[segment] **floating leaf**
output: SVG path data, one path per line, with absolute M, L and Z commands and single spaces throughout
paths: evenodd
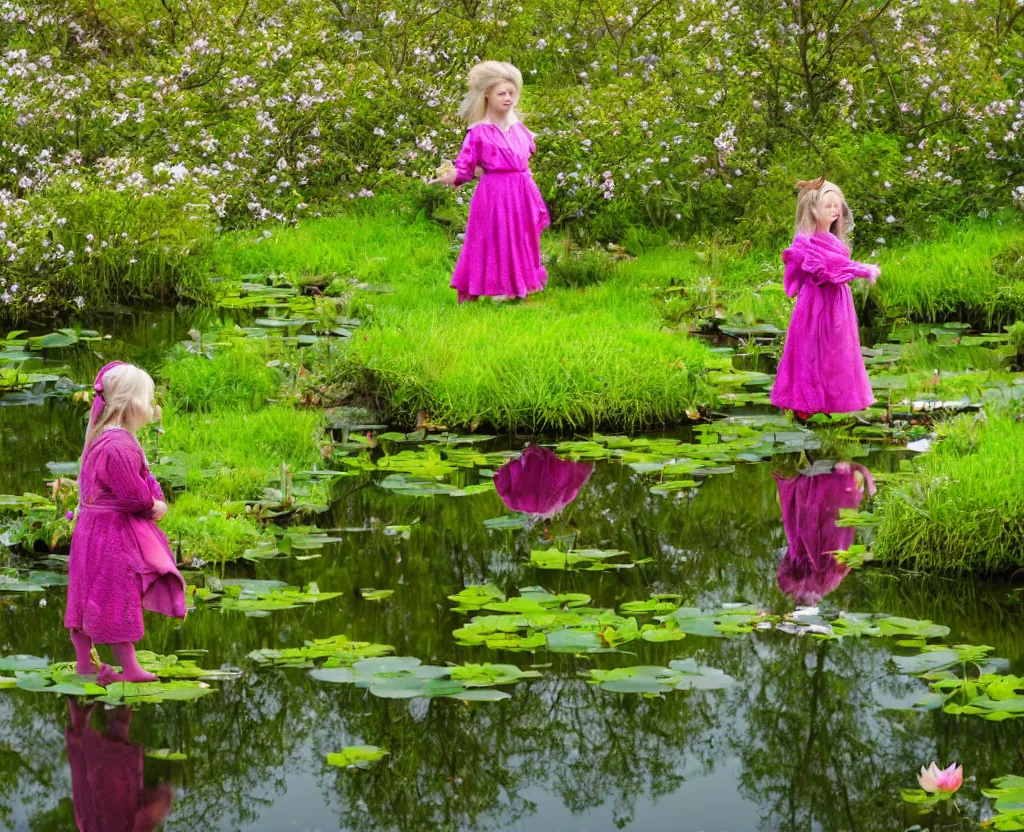
M 582 653 L 602 649 L 603 645 L 598 634 L 596 632 L 570 629 L 549 632 L 546 639 L 547 647 L 551 652 Z
M 496 530 L 505 530 L 520 529 L 524 527 L 528 518 L 526 515 L 511 515 L 487 519 L 484 522 L 484 526 L 489 529 Z
M 395 590 L 380 590 L 369 588 L 360 589 L 360 594 L 363 599 L 371 601 L 381 601 L 390 597 L 394 594 Z
M 181 752 L 176 752 L 172 751 L 168 748 L 160 749 L 147 749 L 144 753 L 146 757 L 171 761 L 183 761 L 188 759 L 187 755 Z
M 376 746 L 365 745 L 363 746 L 352 746 L 344 748 L 341 752 L 332 753 L 328 755 L 327 760 L 328 765 L 345 768 L 365 769 L 387 756 L 389 752 Z

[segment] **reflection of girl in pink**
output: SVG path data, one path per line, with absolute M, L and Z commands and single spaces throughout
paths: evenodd
M 79 482 L 79 511 L 71 543 L 67 611 L 64 619 L 76 652 L 78 674 L 89 675 L 99 673 L 98 683 L 155 681 L 156 677 L 138 664 L 134 644 L 144 636 L 143 608 L 176 618 L 185 617 L 185 585 L 165 536 L 156 524 L 168 511 L 159 486 L 151 474 L 142 449 L 134 433 L 154 418 L 153 381 L 142 369 L 115 361 L 102 368 L 95 381 L 96 394 L 81 462 Z M 109 644 L 122 673 L 114 673 L 107 665 L 97 669 L 92 659 L 93 644 Z
M 862 465 L 857 463 L 839 462 L 830 473 L 809 475 L 801 473 L 789 479 L 775 474 L 788 548 L 778 567 L 777 578 L 779 588 L 801 605 L 813 606 L 838 587 L 851 569 L 836 560 L 832 552 L 848 549 L 854 541 L 855 528 L 836 526 L 840 509 L 855 509 L 860 506 L 865 488 L 870 496 L 876 491 L 871 473 Z
M 519 458 L 510 461 L 497 471 L 494 480 L 499 496 L 510 510 L 522 512 L 547 520 L 562 511 L 576 496 L 593 472 L 593 464 L 562 460 L 549 449 L 537 446 L 529 446 Z
M 94 705 L 83 706 L 68 697 L 71 722 L 65 733 L 67 753 L 71 770 L 73 808 L 78 832 L 152 832 L 165 818 L 172 807 L 173 790 L 170 784 L 161 784 L 155 788 L 145 788 L 143 780 L 143 746 L 131 742 L 129 733 L 132 711 L 124 705 L 107 713 L 107 729 L 101 733 L 89 725 Z

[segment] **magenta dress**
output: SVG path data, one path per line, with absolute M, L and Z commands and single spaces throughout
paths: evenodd
M 777 580 L 779 588 L 799 604 L 815 605 L 838 586 L 851 569 L 838 562 L 832 553 L 850 548 L 854 540 L 855 528 L 836 526 L 840 509 L 857 509 L 863 497 L 863 487 L 855 475 L 855 469 L 862 473 L 866 482 L 871 483 L 871 474 L 860 465 L 815 475 L 800 475 L 788 479 L 775 475 L 782 512 L 782 517 L 788 548 L 778 567 Z
M 457 173 L 454 185 L 459 186 L 474 179 L 477 166 L 484 171 L 472 197 L 465 239 L 450 285 L 457 290 L 459 303 L 483 296 L 524 297 L 545 287 L 548 278 L 540 256 L 540 233 L 550 222 L 549 213 L 529 170 L 529 159 L 536 148 L 533 136 L 521 122 L 515 122 L 505 133 L 494 123 L 482 122 L 470 127 L 455 165 Z
M 510 461 L 497 471 L 494 479 L 496 490 L 508 509 L 534 515 L 541 518 L 551 518 L 571 503 L 593 472 L 593 464 L 562 460 L 547 448 L 532 446 L 525 450 L 520 458 Z
M 812 235 L 797 235 L 782 256 L 785 265 L 784 287 L 788 296 L 797 298 L 792 314 L 784 349 L 771 395 L 771 402 L 780 408 L 809 413 L 837 414 L 863 410 L 875 402 L 861 353 L 856 312 L 849 284 L 852 279 L 877 277 L 877 267 L 851 261 L 849 249 L 833 234 L 820 232 Z
M 162 496 L 150 472 L 142 450 L 134 436 L 126 430 L 115 429 L 102 432 L 84 454 L 79 481 L 79 508 L 70 549 L 68 599 L 64 626 L 83 631 L 95 644 L 138 642 L 144 635 L 143 608 L 176 618 L 185 617 L 185 583 L 177 569 L 174 557 L 166 538 L 152 518 L 153 499 Z

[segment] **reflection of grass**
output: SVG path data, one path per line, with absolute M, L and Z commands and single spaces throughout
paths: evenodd
M 993 417 L 987 426 L 969 418 L 958 419 L 946 426 L 947 440 L 917 462 L 914 473 L 880 491 L 878 514 L 882 518 L 873 547 L 877 560 L 928 570 L 945 571 L 1002 572 L 1024 564 L 1024 491 L 1021 487 L 1021 467 L 1024 462 L 1024 425 L 1009 418 Z

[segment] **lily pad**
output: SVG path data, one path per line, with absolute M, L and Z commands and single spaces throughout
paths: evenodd
M 395 590 L 380 590 L 369 588 L 360 588 L 360 594 L 363 599 L 370 601 L 381 601 L 391 597 L 394 594 Z
M 345 747 L 342 751 L 329 754 L 327 758 L 328 765 L 351 769 L 364 769 L 379 761 L 389 754 L 387 750 L 371 745 Z

